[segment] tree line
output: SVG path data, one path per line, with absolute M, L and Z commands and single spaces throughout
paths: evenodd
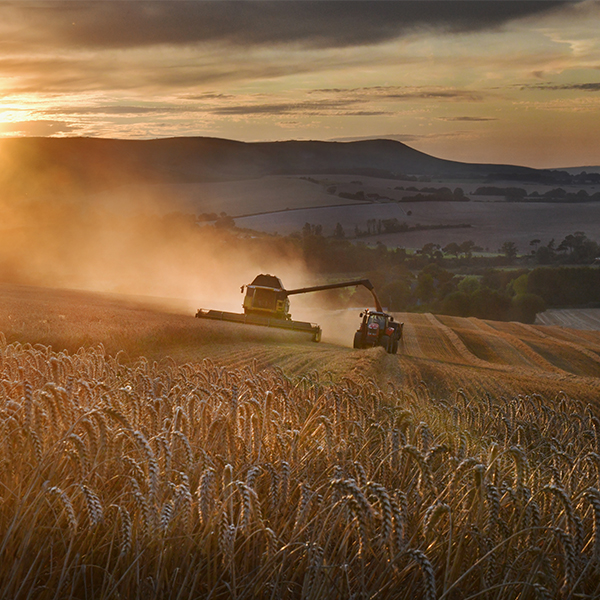
M 444 246 L 430 242 L 415 252 L 400 248 L 389 248 L 381 243 L 371 245 L 346 239 L 340 225 L 332 236 L 324 236 L 322 225 L 306 223 L 301 231 L 287 236 L 271 235 L 237 229 L 229 222 L 196 227 L 200 236 L 206 226 L 219 232 L 220 237 L 229 239 L 227 245 L 247 255 L 263 256 L 270 255 L 301 257 L 315 279 L 337 279 L 358 274 L 372 281 L 384 306 L 391 311 L 418 311 L 495 320 L 513 320 L 533 322 L 537 313 L 549 307 L 570 307 L 600 304 L 600 268 L 589 265 L 600 252 L 600 248 L 582 232 L 567 235 L 560 243 L 550 242 L 545 246 L 538 240 L 532 240 L 530 253 L 519 256 L 514 242 L 505 242 L 496 255 L 477 255 L 482 249 L 471 240 L 450 243 Z M 332 308 L 369 306 L 371 297 L 362 289 L 333 290 L 321 297 L 330 300 Z M 172 220 L 165 220 L 165 224 L 173 225 Z

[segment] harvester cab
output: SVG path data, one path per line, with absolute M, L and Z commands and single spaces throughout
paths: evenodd
M 242 294 L 246 288 L 246 293 L 243 302 L 243 308 L 246 315 L 252 314 L 281 319 L 291 319 L 288 292 L 285 290 L 281 281 L 278 277 L 270 275 L 260 274 L 251 283 L 241 288 Z
M 393 354 L 397 354 L 400 339 L 402 338 L 403 328 L 404 323 L 399 323 L 394 320 L 394 317 L 382 311 L 374 311 L 366 310 L 360 314 L 362 321 L 357 331 L 354 336 L 354 348 L 360 349 L 377 346 L 382 346 L 386 352 Z

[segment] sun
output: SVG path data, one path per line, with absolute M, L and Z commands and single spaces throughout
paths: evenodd
M 0 107 L 0 137 L 10 137 L 15 135 L 15 133 L 19 131 L 18 123 L 23 120 L 23 115 L 21 111 L 12 106 Z

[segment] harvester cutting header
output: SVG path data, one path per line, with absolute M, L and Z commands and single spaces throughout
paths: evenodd
M 312 334 L 314 341 L 318 342 L 321 338 L 321 329 L 319 325 L 307 322 L 295 321 L 291 319 L 289 296 L 306 293 L 358 286 L 364 286 L 371 292 L 375 303 L 376 311 L 369 314 L 382 316 L 381 325 L 389 325 L 389 337 L 394 337 L 394 331 L 398 331 L 397 340 L 401 335 L 401 328 L 396 323 L 392 324 L 394 318 L 384 313 L 373 286 L 369 280 L 365 279 L 286 290 L 278 277 L 266 274 L 260 274 L 249 284 L 241 287 L 241 293 L 246 292 L 243 302 L 244 314 L 205 309 L 199 309 L 196 314 L 197 318 L 221 320 L 239 323 L 279 328 L 308 333 Z M 364 342 L 357 346 L 356 335 L 354 347 L 362 347 L 369 345 L 384 345 L 378 343 L 374 343 L 371 334 L 370 343 L 366 336 Z M 392 353 L 394 344 L 386 344 L 386 350 Z M 385 337 L 383 330 L 377 337 Z

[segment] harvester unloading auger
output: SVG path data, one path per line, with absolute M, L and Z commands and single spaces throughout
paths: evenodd
M 289 296 L 306 293 L 356 286 L 364 286 L 372 293 L 375 304 L 376 311 L 366 311 L 369 314 L 382 316 L 389 334 L 384 341 L 395 337 L 394 331 L 398 331 L 397 340 L 401 335 L 401 328 L 393 322 L 393 318 L 383 312 L 380 302 L 370 281 L 366 279 L 301 288 L 286 291 L 278 277 L 262 274 L 256 277 L 252 283 L 241 287 L 242 294 L 246 288 L 246 294 L 243 302 L 244 314 L 235 313 L 206 309 L 199 309 L 196 314 L 196 318 L 202 318 L 279 328 L 308 333 L 312 334 L 314 341 L 318 342 L 321 338 L 321 329 L 319 325 L 307 322 L 291 320 Z M 368 336 L 368 325 L 361 325 L 357 334 L 363 329 L 365 330 L 364 340 L 357 346 L 356 335 L 354 346 L 359 347 L 365 347 L 369 345 L 382 345 L 379 338 L 386 338 L 385 333 L 382 329 L 374 339 L 372 334 Z M 388 352 L 393 352 L 393 343 L 387 343 L 385 347 Z

